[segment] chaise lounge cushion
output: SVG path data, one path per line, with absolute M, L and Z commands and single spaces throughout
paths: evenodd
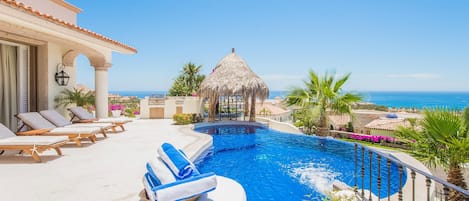
M 52 129 L 47 133 L 50 134 L 59 134 L 57 135 L 66 134 L 96 134 L 101 132 L 101 128 L 97 127 L 62 127 L 58 128 L 38 113 L 36 112 L 29 112 L 27 113 L 21 113 L 17 115 L 24 123 L 33 129 L 37 130 L 42 129 Z
M 72 124 L 72 122 L 71 122 L 66 119 L 56 111 L 54 110 L 44 110 L 39 112 L 41 115 L 53 124 L 58 127 L 64 127 Z
M 82 120 L 93 119 L 95 119 L 95 117 L 83 108 L 81 107 L 71 107 L 73 108 L 69 108 L 69 111 L 73 113 L 78 118 Z
M 0 145 L 49 145 L 65 141 L 68 141 L 68 137 L 64 136 L 17 136 L 11 131 L 7 128 L 4 125 L 0 124 Z
M 26 113 L 21 113 L 17 115 L 24 123 L 30 127 L 35 130 L 44 129 L 53 129 L 57 127 L 39 114 L 40 113 L 34 112 L 28 112 Z
M 73 124 L 55 110 L 44 110 L 39 112 L 43 117 L 58 127 L 98 127 L 103 129 L 107 129 L 112 127 L 112 123 L 81 123 Z
M 113 123 L 122 124 L 130 122 L 132 122 L 132 120 L 126 117 L 110 118 L 102 118 L 98 119 L 95 117 L 85 109 L 82 107 L 72 107 L 68 109 L 68 110 L 75 115 L 78 119 L 83 120 L 92 120 L 97 123 Z
M 183 180 L 179 180 L 168 184 L 159 185 L 148 173 L 144 175 L 143 181 L 147 194 L 151 201 L 164 201 L 181 200 L 190 198 L 201 194 L 209 192 L 216 189 L 217 183 L 216 175 L 214 173 L 210 173 L 202 174 L 189 178 Z

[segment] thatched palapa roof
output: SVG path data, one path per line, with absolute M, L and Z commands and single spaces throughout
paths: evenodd
M 236 95 L 241 95 L 247 97 L 251 96 L 254 93 L 256 97 L 263 99 L 267 98 L 269 94 L 269 89 L 263 80 L 253 72 L 247 64 L 242 58 L 235 54 L 234 48 L 231 53 L 224 57 L 216 66 L 213 72 L 205 78 L 200 87 L 200 95 L 203 97 L 214 97 Z

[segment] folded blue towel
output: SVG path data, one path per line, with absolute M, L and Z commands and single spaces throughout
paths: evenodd
M 158 150 L 158 152 L 160 156 L 163 161 L 169 168 L 175 176 L 179 179 L 183 179 L 187 178 L 191 176 L 194 170 L 194 166 L 192 164 L 183 153 L 182 153 L 178 150 L 172 145 L 168 143 L 164 143 Z
M 144 184 L 147 194 L 151 201 L 161 201 L 180 200 L 189 198 L 205 193 L 209 192 L 215 189 L 217 185 L 217 181 L 215 173 L 208 173 L 199 175 L 186 179 L 163 185 L 159 185 L 147 172 L 143 179 Z

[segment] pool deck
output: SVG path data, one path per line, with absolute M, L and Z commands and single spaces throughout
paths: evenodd
M 67 144 L 62 148 L 63 156 L 57 156 L 54 151 L 48 151 L 41 154 L 42 163 L 37 163 L 29 156 L 0 156 L 0 200 L 31 200 L 42 201 L 59 200 L 63 201 L 70 200 L 110 200 L 117 201 L 130 200 L 134 201 L 139 199 L 138 194 L 143 189 L 142 178 L 146 171 L 145 165 L 148 160 L 156 156 L 157 147 L 164 142 L 168 142 L 182 148 L 192 158 L 207 145 L 211 145 L 211 137 L 207 135 L 191 135 L 180 131 L 188 126 L 178 126 L 172 125 L 173 120 L 137 120 L 126 125 L 127 131 L 114 134 L 108 134 L 108 138 L 98 138 L 98 142 L 94 144 L 85 142 L 83 147 L 78 147 L 73 144 Z

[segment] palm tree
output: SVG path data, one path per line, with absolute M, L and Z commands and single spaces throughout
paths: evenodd
M 65 107 L 73 103 L 77 105 L 77 106 L 94 105 L 95 100 L 95 96 L 94 95 L 91 91 L 85 92 L 81 89 L 74 88 L 73 90 L 67 89 L 62 90 L 59 95 L 55 97 L 54 101 L 56 102 L 56 108 L 61 107 Z
M 203 80 L 204 80 L 205 76 L 200 74 L 200 71 L 202 67 L 201 65 L 196 66 L 196 65 L 190 62 L 183 66 L 183 68 L 180 73 L 180 74 L 175 80 L 172 87 L 170 88 L 169 93 L 170 96 L 189 96 L 198 91 Z
M 469 158 L 469 140 L 467 115 L 444 108 L 438 108 L 434 109 L 424 109 L 424 119 L 419 122 L 422 129 L 406 128 L 402 127 L 398 131 L 399 136 L 409 140 L 415 140 L 415 142 L 410 144 L 412 148 L 412 154 L 425 163 L 431 166 L 441 165 L 447 172 L 447 181 L 462 188 L 466 189 L 466 184 L 463 175 L 461 165 L 465 163 Z M 451 189 L 450 194 L 450 200 L 464 200 L 463 195 Z
M 305 88 L 296 87 L 290 92 L 286 99 L 287 105 L 295 105 L 304 108 L 311 109 L 315 107 L 319 107 L 318 134 L 319 135 L 323 136 L 328 134 L 327 115 L 327 111 L 328 109 L 336 113 L 344 113 L 351 114 L 352 110 L 351 105 L 352 103 L 361 101 L 363 99 L 360 95 L 348 92 L 343 94 L 342 88 L 349 78 L 351 74 L 349 73 L 337 80 L 335 74 L 330 74 L 326 73 L 324 76 L 320 77 L 313 71 L 309 70 L 309 79 L 304 81 Z
M 201 83 L 205 77 L 206 76 L 202 75 L 199 74 L 202 67 L 201 65 L 196 66 L 196 65 L 190 62 L 186 64 L 185 64 L 183 68 L 184 77 L 184 81 L 186 84 L 189 93 L 197 92 L 199 88 Z

